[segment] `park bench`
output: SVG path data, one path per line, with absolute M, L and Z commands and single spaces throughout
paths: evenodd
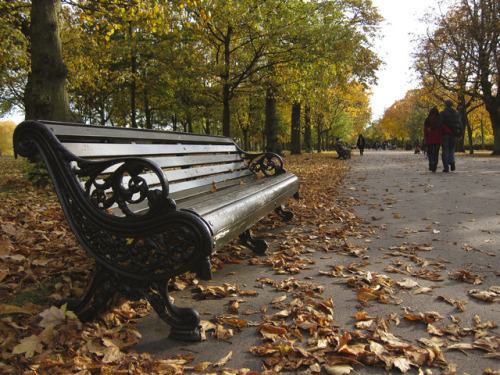
M 351 150 L 345 147 L 343 144 L 337 143 L 338 144 L 334 144 L 334 149 L 336 150 L 339 159 L 345 159 L 343 160 L 350 159 L 351 159 Z
M 249 228 L 273 210 L 286 221 L 294 215 L 281 207 L 291 196 L 298 198 L 299 182 L 297 176 L 284 170 L 282 160 L 278 155 L 270 153 L 247 153 L 240 149 L 231 138 L 218 136 L 43 121 L 24 121 L 16 128 L 13 139 L 15 153 L 33 161 L 40 155 L 48 170 L 69 225 L 80 244 L 95 260 L 94 276 L 86 293 L 81 299 L 62 301 L 83 320 L 89 320 L 106 307 L 117 291 L 130 299 L 147 298 L 159 317 L 171 326 L 170 338 L 196 342 L 200 337 L 198 312 L 191 308 L 174 306 L 168 294 L 168 280 L 189 271 L 194 272 L 202 279 L 211 279 L 210 255 L 238 236 L 254 252 L 261 254 L 268 248 L 266 242 L 251 235 Z

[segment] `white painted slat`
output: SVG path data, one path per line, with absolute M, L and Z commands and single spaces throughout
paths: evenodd
M 208 165 L 222 163 L 227 163 L 241 161 L 242 159 L 240 154 L 218 154 L 212 155 L 208 154 L 204 155 L 175 156 L 164 157 L 164 156 L 156 157 L 152 157 L 146 158 L 155 163 L 162 168 L 182 167 L 193 166 Z
M 237 152 L 235 145 L 209 145 L 187 144 L 163 145 L 165 144 L 122 144 L 100 143 L 65 143 L 64 145 L 69 151 L 78 156 L 84 158 L 88 157 L 93 158 L 107 157 L 140 156 L 146 157 L 150 155 L 174 155 L 191 154 L 214 153 L 233 153 Z
M 128 139 L 134 141 L 166 142 L 199 143 L 224 144 L 235 144 L 230 138 L 220 136 L 189 133 L 164 131 L 160 130 L 151 130 L 104 126 L 87 125 L 55 122 L 51 121 L 39 121 L 46 125 L 49 130 L 64 142 L 64 140 L 82 138 L 86 138 L 89 142 L 93 139 Z

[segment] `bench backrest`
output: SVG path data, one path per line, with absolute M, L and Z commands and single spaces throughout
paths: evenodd
M 157 164 L 163 171 L 168 181 L 169 187 L 169 196 L 179 203 L 198 195 L 212 192 L 217 189 L 221 189 L 243 183 L 250 178 L 255 178 L 255 174 L 248 168 L 237 145 L 230 138 L 218 136 L 124 128 L 84 125 L 42 121 L 46 126 L 69 151 L 78 157 L 88 160 L 95 160 L 116 159 L 133 156 L 145 158 Z M 154 188 L 160 181 L 154 172 L 140 176 L 146 180 L 150 188 Z M 113 172 L 113 167 L 104 171 L 108 173 Z

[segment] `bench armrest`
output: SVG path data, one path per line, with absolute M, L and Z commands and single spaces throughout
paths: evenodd
M 283 162 L 281 156 L 275 153 L 268 152 L 262 153 L 250 153 L 240 150 L 240 154 L 247 164 L 250 169 L 255 173 L 262 172 L 266 176 L 281 174 L 286 172 L 283 166 Z
M 168 198 L 169 188 L 167 179 L 161 168 L 155 163 L 146 159 L 138 157 L 127 157 L 101 161 L 92 161 L 78 160 L 73 168 L 77 177 L 85 180 L 85 194 L 96 207 L 103 210 L 107 210 L 116 204 L 127 217 L 137 215 L 128 206 L 138 204 L 147 199 L 150 213 L 156 211 L 161 212 L 175 210 L 175 203 Z M 160 188 L 151 189 L 144 175 L 150 175 L 156 181 Z M 100 177 L 104 174 L 108 175 L 104 178 Z
M 160 167 L 152 161 L 139 157 L 124 157 L 99 161 L 82 159 L 68 151 L 45 125 L 39 122 L 28 120 L 19 125 L 14 132 L 13 141 L 16 156 L 20 155 L 34 161 L 37 154 L 41 156 L 53 181 L 58 196 L 65 213 L 69 206 L 69 202 L 79 201 L 82 207 L 88 204 L 89 199 L 94 207 L 105 213 L 112 205 L 117 204 L 121 211 L 127 216 L 134 215 L 128 204 L 137 204 L 148 199 L 149 213 L 164 212 L 165 208 L 175 210 L 175 203 L 168 197 L 169 191 L 167 178 Z M 151 189 L 143 177 L 146 170 L 160 189 Z M 82 188 L 85 192 L 85 202 L 81 200 L 82 194 Z

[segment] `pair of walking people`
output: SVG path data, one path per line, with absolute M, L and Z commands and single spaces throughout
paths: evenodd
M 429 163 L 429 170 L 436 173 L 439 157 L 439 151 L 442 144 L 442 156 L 443 172 L 454 171 L 456 167 L 455 162 L 455 149 L 457 141 L 462 135 L 462 125 L 459 113 L 454 109 L 452 100 L 444 101 L 445 107 L 441 113 L 435 107 L 431 109 L 424 123 L 424 136 L 427 149 L 427 155 Z

